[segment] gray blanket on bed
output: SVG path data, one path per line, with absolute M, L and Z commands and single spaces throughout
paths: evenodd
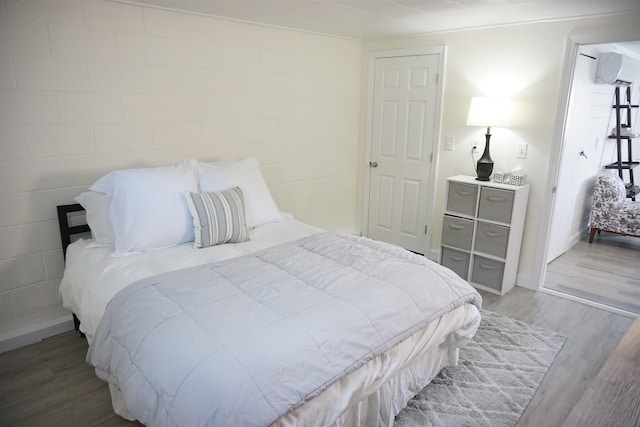
M 408 337 L 439 316 L 465 303 L 482 304 L 479 294 L 452 272 L 422 257 L 390 245 L 352 236 L 323 233 L 247 256 L 164 274 L 137 282 L 118 293 L 109 304 L 94 337 L 87 359 L 94 366 L 99 377 L 119 387 L 130 412 L 144 424 L 156 426 L 188 426 L 207 425 L 234 426 L 267 425 L 320 393 L 337 380 Z

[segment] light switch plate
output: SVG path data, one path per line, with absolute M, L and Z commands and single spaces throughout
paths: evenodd
M 446 135 L 448 136 L 445 136 L 445 150 L 448 151 L 454 151 L 455 139 L 455 137 L 450 135 Z
M 527 158 L 528 144 L 526 143 L 519 143 L 517 149 L 516 159 L 517 158 L 523 159 Z

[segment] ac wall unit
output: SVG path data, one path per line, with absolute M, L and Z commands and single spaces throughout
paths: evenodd
M 618 53 L 612 52 L 608 52 L 599 54 L 598 64 L 596 74 L 596 83 L 620 85 L 630 85 L 640 77 L 640 61 Z

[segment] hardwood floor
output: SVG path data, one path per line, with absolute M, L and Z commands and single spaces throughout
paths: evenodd
M 563 298 L 548 294 L 517 287 L 502 297 L 492 294 L 482 293 L 484 300 L 483 305 L 485 309 L 492 311 L 563 334 L 567 340 L 516 427 L 543 426 L 548 427 L 561 426 L 573 407 L 578 401 L 626 332 L 634 319 Z
M 565 427 L 610 426 L 640 426 L 640 316 L 634 322 L 612 355 L 607 361 L 578 403 L 574 408 L 565 422 Z
M 592 245 L 586 240 L 580 241 L 572 248 L 548 264 L 544 287 L 550 289 L 623 310 L 636 314 L 640 314 L 640 238 L 634 237 L 626 237 L 604 232 L 596 236 Z
M 0 354 L 0 426 L 139 426 L 139 423 L 131 423 L 119 417 L 112 410 L 107 384 L 96 377 L 92 368 L 84 362 L 87 349 L 86 340 L 73 330 L 44 340 L 32 345 Z
M 92 368 L 84 362 L 87 348 L 86 341 L 74 332 L 67 332 L 26 347 L 0 354 L 0 426 L 135 426 L 141 424 L 125 421 L 112 412 L 108 389 L 105 383 L 95 377 Z M 519 422 L 518 427 L 543 425 L 547 427 L 560 426 L 601 368 L 634 319 L 551 295 L 516 287 L 502 297 L 482 291 L 484 309 L 500 313 L 565 335 L 568 339 Z

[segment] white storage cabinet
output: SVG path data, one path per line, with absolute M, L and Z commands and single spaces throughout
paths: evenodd
M 529 191 L 529 185 L 516 186 L 491 182 L 476 181 L 474 177 L 461 175 L 447 178 L 446 204 L 444 213 L 441 246 L 441 264 L 452 270 L 475 287 L 503 295 L 514 286 L 517 272 Z

